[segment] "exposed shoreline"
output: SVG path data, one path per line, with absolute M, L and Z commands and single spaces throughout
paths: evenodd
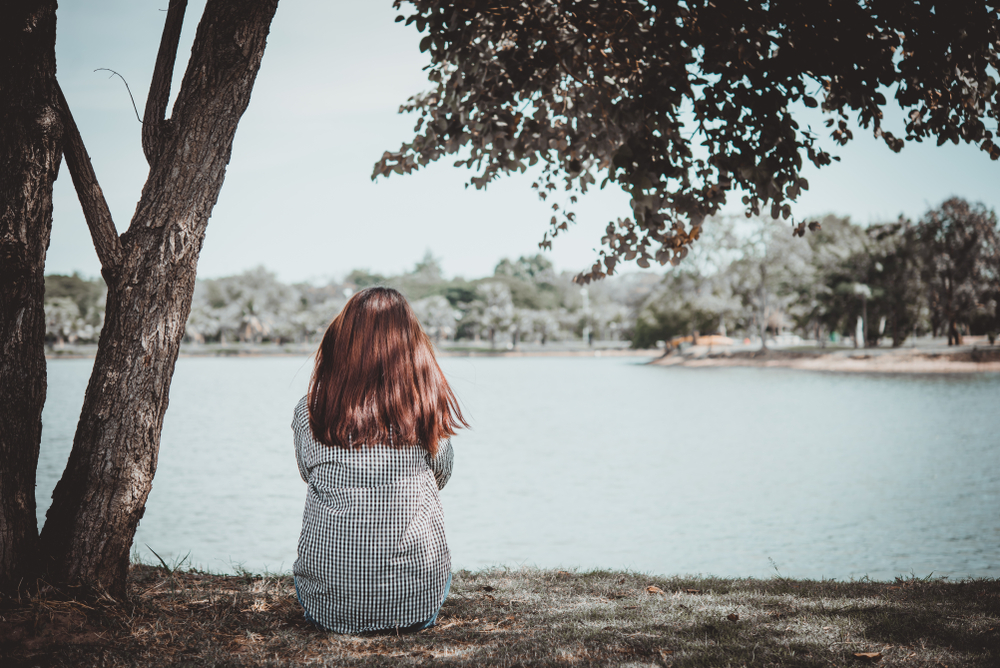
M 949 347 L 936 343 L 897 348 L 773 348 L 766 350 L 742 345 L 719 347 L 693 346 L 663 354 L 659 350 L 626 348 L 617 342 L 617 346 L 590 347 L 560 343 L 545 346 L 530 344 L 511 350 L 470 347 L 438 348 L 438 357 L 616 357 L 647 358 L 652 365 L 691 368 L 745 367 L 768 368 L 786 368 L 813 371 L 858 373 L 877 373 L 956 374 L 1000 372 L 1000 345 L 978 344 Z M 315 352 L 315 345 L 228 344 L 183 346 L 179 357 L 264 357 L 309 356 Z M 47 360 L 94 358 L 97 345 L 85 345 L 46 350 Z
M 692 368 L 743 367 L 772 368 L 786 368 L 824 372 L 914 374 L 1000 372 L 1000 346 L 981 346 L 965 345 L 949 349 L 936 346 L 833 350 L 823 349 L 765 350 L 727 350 L 716 347 L 714 351 L 705 346 L 694 346 L 683 351 L 670 353 L 650 362 L 655 365 Z
M 652 359 L 661 355 L 660 350 L 636 349 L 620 346 L 602 346 L 590 348 L 582 344 L 572 346 L 553 344 L 546 346 L 530 344 L 515 349 L 472 347 L 436 348 L 437 357 L 643 357 Z M 297 357 L 313 355 L 318 344 L 295 344 L 287 345 L 257 344 L 238 344 L 226 345 L 211 344 L 182 346 L 179 358 L 202 357 Z M 93 359 L 96 355 L 96 344 L 46 349 L 46 360 L 69 359 Z

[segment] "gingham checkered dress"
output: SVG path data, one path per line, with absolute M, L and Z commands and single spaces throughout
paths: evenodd
M 294 574 L 303 606 L 312 618 L 329 631 L 349 633 L 405 627 L 430 619 L 441 605 L 451 566 L 438 490 L 446 484 L 452 472 L 453 450 L 450 441 L 442 442 L 434 459 L 418 445 L 398 449 L 384 445 L 351 449 L 325 446 L 314 439 L 310 426 L 306 397 L 297 404 L 292 425 L 299 472 L 308 485 Z

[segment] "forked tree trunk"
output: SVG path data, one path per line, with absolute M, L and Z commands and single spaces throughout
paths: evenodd
M 169 388 L 193 293 L 197 263 L 208 220 L 221 188 L 237 125 L 248 104 L 277 0 L 209 0 L 198 29 L 191 57 L 170 121 L 163 121 L 173 57 L 168 33 L 180 27 L 169 15 L 144 122 L 143 141 L 151 170 L 129 230 L 121 237 L 119 250 L 108 250 L 104 273 L 108 286 L 106 318 L 68 465 L 55 490 L 40 542 L 49 574 L 56 582 L 124 595 L 131 544 L 153 481 Z M 87 174 L 78 173 L 67 149 L 67 158 L 86 213 Z M 170 11 L 183 15 L 183 4 L 173 0 Z M 94 234 L 100 255 L 99 233 Z M 96 226 L 107 231 L 106 222 Z
M 44 264 L 52 223 L 52 188 L 61 160 L 61 133 L 55 79 L 55 0 L 0 3 L 0 206 L 0 468 L 0 592 L 9 593 L 34 575 L 38 537 L 36 514 L 35 479 L 41 431 L 41 416 L 46 390 L 46 367 L 44 355 Z

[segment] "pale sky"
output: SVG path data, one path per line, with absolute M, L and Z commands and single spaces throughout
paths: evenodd
M 472 278 L 490 274 L 500 258 L 535 254 L 551 212 L 530 190 L 531 174 L 506 177 L 483 191 L 463 187 L 471 173 L 453 167 L 448 159 L 414 174 L 370 181 L 374 161 L 409 138 L 416 117 L 397 115 L 399 104 L 427 87 L 417 29 L 396 22 L 391 0 L 281 0 L 249 108 L 239 127 L 225 184 L 210 221 L 199 267 L 200 277 L 219 277 L 264 264 L 284 281 L 326 281 L 360 267 L 388 275 L 411 269 L 428 249 L 441 260 L 446 275 Z M 122 82 L 95 68 L 111 68 L 126 77 L 142 113 L 168 0 L 101 0 L 86 3 L 63 0 L 58 11 L 57 45 L 58 77 L 76 119 L 120 232 L 127 228 L 148 170 L 140 145 L 140 127 Z M 900 214 L 915 218 L 953 194 L 1000 209 L 997 181 L 1000 165 L 973 146 L 908 145 L 898 156 L 860 130 L 846 149 L 827 141 L 823 145 L 843 162 L 803 172 L 812 185 L 793 209 L 797 218 L 835 213 L 864 224 L 895 219 Z M 99 264 L 65 164 L 55 187 L 53 231 L 46 272 L 99 275 Z M 556 240 L 547 254 L 558 270 L 581 270 L 593 263 L 607 221 L 630 215 L 625 194 L 611 187 L 583 198 L 577 208 L 578 224 Z M 179 85 L 204 0 L 190 1 L 174 80 Z M 728 211 L 739 211 L 740 193 L 734 193 Z

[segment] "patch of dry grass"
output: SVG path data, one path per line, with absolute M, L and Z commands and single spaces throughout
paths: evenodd
M 80 666 L 133 667 L 158 666 L 443 665 L 470 666 L 556 665 L 687 666 L 949 666 L 1000 667 L 1000 580 L 941 581 L 899 580 L 893 583 L 653 577 L 640 574 L 602 571 L 587 573 L 527 569 L 457 572 L 436 628 L 414 634 L 337 635 L 320 632 L 305 622 L 289 576 L 224 576 L 135 565 L 130 573 L 130 598 L 124 604 L 102 599 L 89 604 L 61 601 L 49 595 L 4 602 L 0 612 L 0 666 Z

